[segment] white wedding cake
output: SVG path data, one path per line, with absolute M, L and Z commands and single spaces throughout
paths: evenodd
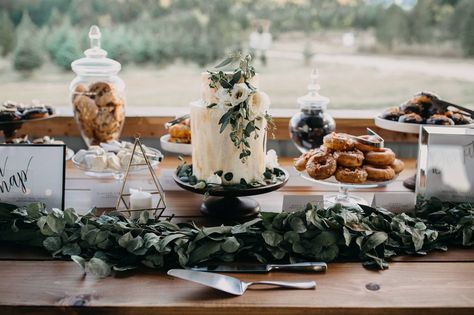
M 191 104 L 190 117 L 191 115 L 192 153 L 193 174 L 199 180 L 204 180 L 208 183 L 228 185 L 240 183 L 242 178 L 248 183 L 262 180 L 265 169 L 267 122 L 267 113 L 270 102 L 266 94 L 258 90 L 258 77 L 247 63 L 242 69 L 242 62 L 240 67 L 231 72 L 211 72 L 202 74 L 202 92 L 201 99 Z

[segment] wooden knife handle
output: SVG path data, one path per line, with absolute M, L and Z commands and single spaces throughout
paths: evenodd
M 327 268 L 327 264 L 323 262 L 302 262 L 304 263 L 284 264 L 274 264 L 268 265 L 269 267 L 269 271 L 272 270 L 296 271 L 313 272 L 325 272 Z

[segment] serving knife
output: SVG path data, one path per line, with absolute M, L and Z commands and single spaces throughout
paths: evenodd
M 203 272 L 181 269 L 170 269 L 167 274 L 181 279 L 190 281 L 210 287 L 235 295 L 243 295 L 249 286 L 256 285 L 269 285 L 282 287 L 290 289 L 313 289 L 317 286 L 315 281 L 302 281 L 298 282 L 290 281 L 263 281 L 245 282 L 233 277 L 213 273 Z
M 327 264 L 323 262 L 302 262 L 304 263 L 284 264 L 278 264 L 240 265 L 218 265 L 200 266 L 196 266 L 189 269 L 196 271 L 211 272 L 236 273 L 267 273 L 273 270 L 287 271 L 308 272 L 325 272 L 327 268 Z

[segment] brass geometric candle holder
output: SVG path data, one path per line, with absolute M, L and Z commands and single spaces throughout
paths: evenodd
M 155 218 L 160 218 L 166 208 L 165 195 L 162 187 L 149 160 L 147 155 L 144 149 L 139 137 L 136 137 L 135 140 L 130 160 L 127 167 L 120 192 L 120 194 L 116 204 L 116 210 L 120 212 L 128 212 L 131 217 L 133 212 L 150 211 L 154 211 L 153 214 Z M 159 195 L 158 201 L 155 207 L 151 208 L 147 208 L 135 209 L 131 208 L 131 202 L 126 200 L 127 198 L 130 199 L 131 194 L 124 191 L 126 183 L 131 167 L 146 166 L 153 180 L 154 185 L 157 189 L 153 191 L 148 191 L 146 192 L 152 195 Z M 138 149 L 144 158 L 145 163 L 133 163 L 134 157 L 137 152 Z M 126 209 L 120 209 L 120 205 L 122 202 Z

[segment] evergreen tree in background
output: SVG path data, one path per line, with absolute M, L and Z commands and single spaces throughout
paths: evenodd
M 468 56 L 474 56 L 474 1 L 467 1 L 465 16 L 461 24 L 460 38 L 464 53 Z
M 407 41 L 410 35 L 409 30 L 408 20 L 406 15 L 404 11 L 397 5 L 393 4 L 381 15 L 377 24 L 376 33 L 376 37 L 379 42 L 387 46 L 387 47 L 392 48 L 394 44 L 398 42 Z
M 43 59 L 40 39 L 38 35 L 38 31 L 30 19 L 29 14 L 25 11 L 23 14 L 21 22 L 17 29 L 18 39 L 17 45 L 13 54 L 13 65 L 15 69 L 25 74 L 29 74 L 34 70 L 41 67 L 43 63 Z
M 52 61 L 66 71 L 71 69 L 71 64 L 74 60 L 78 59 L 81 55 L 81 50 L 79 46 L 79 41 L 75 31 L 71 29 L 67 33 L 64 40 L 54 53 L 53 56 Z
M 0 41 L 1 55 L 4 56 L 8 55 L 12 51 L 14 47 L 15 37 L 15 31 L 14 26 L 7 12 L 2 10 L 0 17 Z

